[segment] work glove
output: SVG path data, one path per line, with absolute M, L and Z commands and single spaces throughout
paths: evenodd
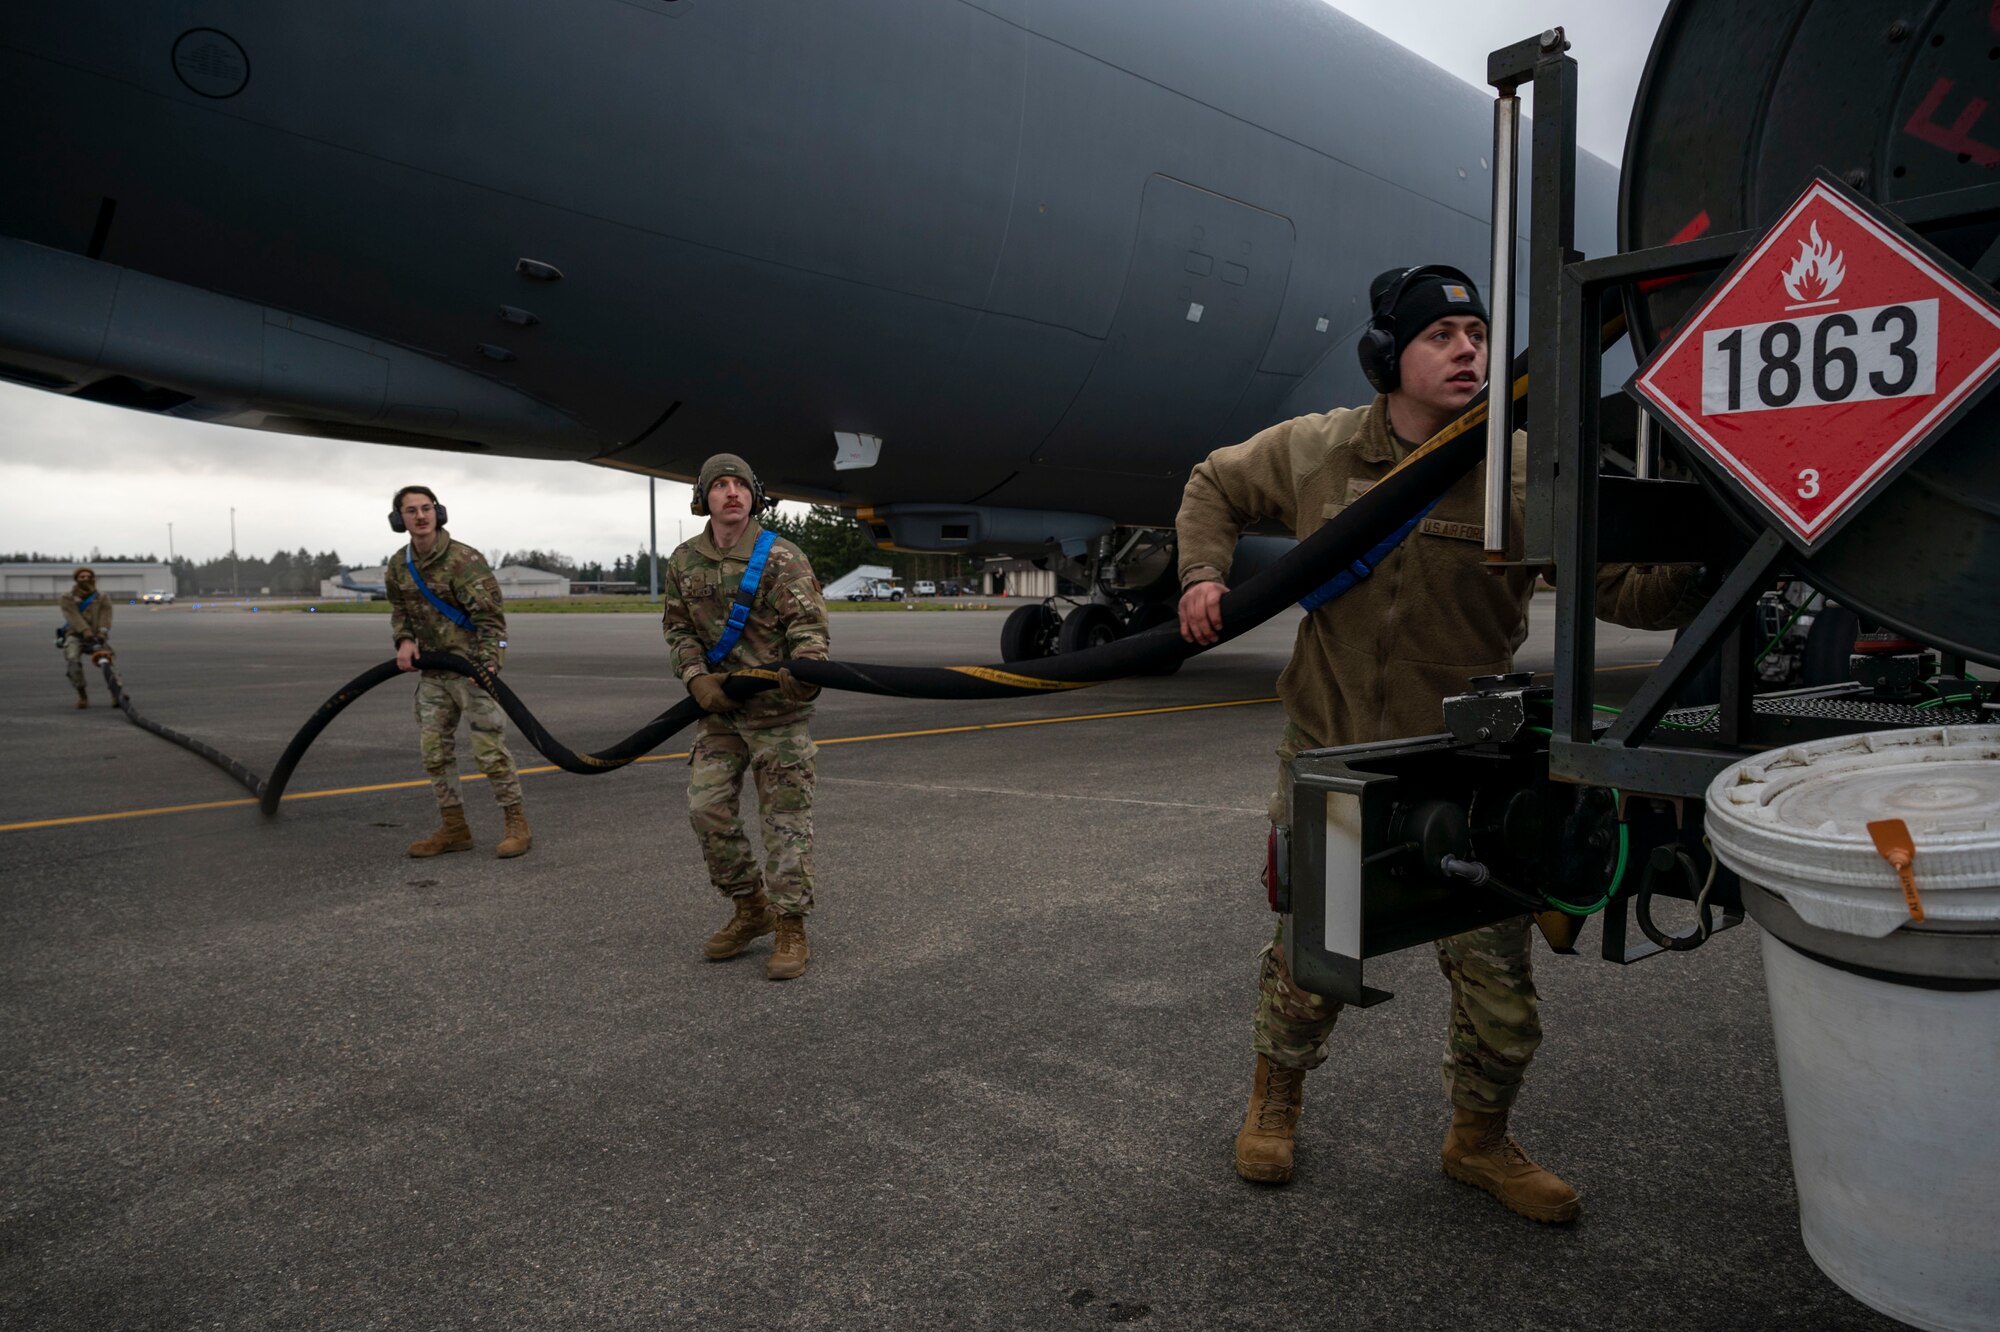
M 726 677 L 721 674 L 701 674 L 690 679 L 687 686 L 690 693 L 697 703 L 707 712 L 714 713 L 734 711 L 741 707 L 741 703 L 727 694 L 722 685 Z
M 812 701 L 821 691 L 821 687 L 798 679 L 787 669 L 781 668 L 777 673 L 779 692 L 786 701 L 796 704 L 800 704 Z

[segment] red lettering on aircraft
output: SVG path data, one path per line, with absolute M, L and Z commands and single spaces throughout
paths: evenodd
M 1953 80 L 1940 76 L 1904 127 L 1905 133 L 1934 146 L 1959 154 L 1984 167 L 2000 166 L 2000 150 L 1974 139 L 1971 131 L 1990 104 L 1983 98 L 1971 97 L 1956 119 L 1948 128 L 1937 123 L 1934 118 L 1954 86 Z
M 1705 233 L 1712 223 L 1706 210 L 1702 210 L 1672 237 L 1666 244 L 1675 245 L 1690 241 Z M 1654 279 L 1638 283 L 1638 290 L 1644 292 L 1685 279 L 1677 277 Z M 1996 5 L 2000 5 L 2000 0 L 1995 0 Z

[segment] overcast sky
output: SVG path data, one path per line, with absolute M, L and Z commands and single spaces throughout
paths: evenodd
M 647 535 L 647 479 L 582 464 L 490 459 L 209 426 L 85 403 L 0 383 L 0 551 L 27 549 L 87 557 L 90 551 L 167 554 L 170 531 L 176 552 L 200 560 L 228 553 L 233 505 L 238 551 L 262 556 L 278 549 L 336 550 L 352 564 L 373 563 L 396 543 L 383 521 L 391 489 L 410 479 L 431 484 L 462 517 L 453 528 L 492 555 L 504 548 L 538 547 L 605 562 L 643 545 Z M 1466 81 L 1483 86 L 1487 52 L 1557 24 L 1565 25 L 1580 67 L 1582 146 L 1616 164 L 1633 98 L 1664 0 L 1334 0 L 1339 8 Z M 693 532 L 686 486 L 661 481 L 658 488 L 661 548 L 678 541 L 677 521 Z

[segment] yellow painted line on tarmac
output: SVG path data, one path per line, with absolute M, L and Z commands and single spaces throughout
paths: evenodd
M 0 832 L 16 831 L 93 822 L 145 817 L 159 815 L 255 805 L 257 801 L 253 797 L 220 801 L 89 815 L 73 816 L 0 825 Z
M 827 739 L 817 743 L 821 746 L 839 744 L 994 730 L 1216 709 L 1275 703 L 1279 700 L 1273 696 L 1197 704 L 1048 718 L 1040 718 Z
M 1278 701 L 1274 696 L 1197 704 L 1047 718 L 1038 718 L 824 739 L 818 742 L 821 746 L 889 740 L 1196 711 L 1274 703 Z M 254 797 L 0 824 L 0 833 L 257 805 Z M 426 787 L 431 785 L 428 778 L 291 793 L 281 798 L 284 802 Z M 654 763 L 688 758 L 689 750 L 672 753 L 648 755 L 636 759 L 634 763 Z M 516 769 L 520 777 L 561 771 L 555 764 Z M 486 780 L 483 773 L 462 774 L 462 781 Z

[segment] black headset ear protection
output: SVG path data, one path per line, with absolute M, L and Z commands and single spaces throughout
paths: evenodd
M 408 529 L 399 505 L 393 507 L 388 516 L 389 526 L 393 532 L 400 534 L 406 533 Z M 436 525 L 441 528 L 448 524 L 447 511 L 443 503 L 432 497 L 426 496 L 432 498 L 436 513 Z M 426 492 L 413 490 L 405 493 L 426 493 Z
M 1394 311 L 1409 284 L 1421 277 L 1434 276 L 1456 279 L 1471 288 L 1477 288 L 1471 278 L 1460 270 L 1446 265 L 1422 265 L 1405 269 L 1372 305 L 1370 322 L 1357 343 L 1357 352 L 1364 375 L 1372 387 L 1383 393 L 1395 392 L 1401 382 Z
M 752 492 L 752 507 L 750 511 L 751 516 L 755 516 L 768 507 L 769 501 L 760 480 L 753 474 L 749 479 Z M 701 487 L 697 479 L 690 506 L 692 513 L 698 516 L 708 516 L 708 511 L 705 488 Z M 732 472 L 721 474 L 732 476 L 737 474 Z

